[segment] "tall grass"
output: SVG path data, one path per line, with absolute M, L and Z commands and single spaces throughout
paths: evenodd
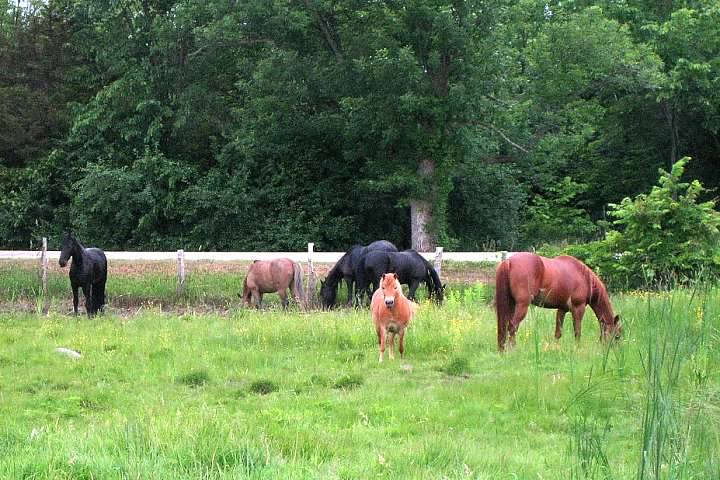
M 496 353 L 494 314 L 489 290 L 480 284 L 449 289 L 445 305 L 438 307 L 424 301 L 406 336 L 406 359 L 378 364 L 376 340 L 368 311 L 351 309 L 328 312 L 283 311 L 272 306 L 262 311 L 247 310 L 232 302 L 215 313 L 199 313 L 191 308 L 165 314 L 155 302 L 130 315 L 116 304 L 98 319 L 72 318 L 56 307 L 46 318 L 31 311 L 0 314 L 0 478 L 425 478 L 554 478 L 593 479 L 720 478 L 720 290 L 711 287 L 658 293 L 640 292 L 612 296 L 615 309 L 621 314 L 626 334 L 621 342 L 605 345 L 598 342 L 599 328 L 591 311 L 586 314 L 581 342 L 576 346 L 569 321 L 560 342 L 554 341 L 554 311 L 533 308 L 519 329 L 516 349 L 503 355 Z M 123 287 L 119 277 L 114 290 L 131 295 L 164 293 L 151 277 Z M 207 280 L 218 288 L 224 301 L 234 294 L 233 273 L 225 272 Z M 53 353 L 58 345 L 82 352 L 77 361 Z M 202 302 L 204 292 L 189 293 L 189 298 Z M 166 294 L 174 295 L 174 277 Z

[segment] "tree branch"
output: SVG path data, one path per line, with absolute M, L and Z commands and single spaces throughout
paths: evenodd
M 241 45 L 264 43 L 266 44 L 273 45 L 274 41 L 268 38 L 259 38 L 255 39 L 244 39 L 239 41 L 234 44 L 230 44 L 222 42 L 220 43 L 209 45 L 205 45 L 201 46 L 197 49 L 192 52 L 188 53 L 186 57 L 189 59 L 194 57 L 200 54 L 206 50 L 214 48 L 235 48 Z
M 481 126 L 487 129 L 491 130 L 499 135 L 509 144 L 515 148 L 523 152 L 523 153 L 530 154 L 529 150 L 521 145 L 513 141 L 501 130 L 493 125 L 480 122 L 474 122 L 475 125 Z
M 339 61 L 343 59 L 342 48 L 340 44 L 340 40 L 334 25 L 322 14 L 318 10 L 313 8 L 309 1 L 305 0 L 306 8 L 313 13 L 316 18 L 319 27 L 327 43 Z

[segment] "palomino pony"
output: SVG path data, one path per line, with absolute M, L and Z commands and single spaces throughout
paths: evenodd
M 78 289 L 82 286 L 88 318 L 92 318 L 98 311 L 103 311 L 105 303 L 105 288 L 107 277 L 107 260 L 103 251 L 96 248 L 85 248 L 74 238 L 70 234 L 65 233 L 63 239 L 59 262 L 60 267 L 65 267 L 69 259 L 72 258 L 72 263 L 69 271 L 69 275 L 73 296 L 74 315 L 78 315 Z
M 255 261 L 250 267 L 243 286 L 243 299 L 246 305 L 253 305 L 259 309 L 261 306 L 263 294 L 277 292 L 280 297 L 283 308 L 287 309 L 288 305 L 287 289 L 289 288 L 295 301 L 301 303 L 304 296 L 302 267 L 297 263 L 287 258 L 280 258 L 266 261 Z
M 331 308 L 335 306 L 337 293 L 340 282 L 344 280 L 347 286 L 348 292 L 347 302 L 348 306 L 352 305 L 354 295 L 353 288 L 356 281 L 355 271 L 361 260 L 368 253 L 374 251 L 398 251 L 397 246 L 386 240 L 378 240 L 366 246 L 359 245 L 355 245 L 350 248 L 330 270 L 325 280 L 321 282 L 320 296 L 322 304 L 324 308 Z
M 515 344 L 515 336 L 520 323 L 526 315 L 530 304 L 546 308 L 557 309 L 555 337 L 560 339 L 565 314 L 570 311 L 573 317 L 575 338 L 579 341 L 581 334 L 581 323 L 587 304 L 593 310 L 600 324 L 601 330 L 601 340 L 607 340 L 611 335 L 618 339 L 622 332 L 619 316 L 614 314 L 605 285 L 584 263 L 571 256 L 562 256 L 551 259 L 531 253 L 517 253 L 499 265 L 496 272 L 496 292 L 497 338 L 499 351 L 504 351 L 508 331 L 512 348 Z
M 393 273 L 386 273 L 381 276 L 379 287 L 373 294 L 371 305 L 371 313 L 378 337 L 380 351 L 379 356 L 379 362 L 383 361 L 387 335 L 389 334 L 389 358 L 394 359 L 394 337 L 396 333 L 399 337 L 398 347 L 402 359 L 404 352 L 404 337 L 405 329 L 417 310 L 418 305 L 406 298 L 403 294 L 401 285 L 397 275 Z

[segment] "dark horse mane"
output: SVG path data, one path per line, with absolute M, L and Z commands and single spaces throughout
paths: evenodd
M 429 277 L 433 284 L 433 290 L 436 294 L 440 294 L 442 290 L 442 284 L 438 274 L 434 267 L 430 262 L 423 258 L 425 261 L 428 271 Z
M 349 249 L 335 264 L 329 271 L 325 279 L 326 284 L 331 287 L 336 287 L 342 279 L 344 275 L 342 270 L 346 263 L 351 261 L 351 254 Z M 355 247 L 354 245 L 351 249 Z
M 574 257 L 565 255 L 562 257 L 570 260 L 579 267 L 591 287 L 591 293 L 587 303 L 592 304 L 596 304 L 599 302 L 606 302 L 610 300 L 607 292 L 607 288 L 601 279 L 585 264 Z

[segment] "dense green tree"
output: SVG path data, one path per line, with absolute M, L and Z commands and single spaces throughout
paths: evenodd
M 696 158 L 688 168 L 711 189 L 720 183 L 718 67 L 720 6 L 710 1 L 483 1 L 249 0 L 242 2 L 186 0 L 52 0 L 34 3 L 0 2 L 0 244 L 17 248 L 72 226 L 87 241 L 111 248 L 298 249 L 310 240 L 326 251 L 381 238 L 426 250 L 438 242 L 450 248 L 524 248 L 550 242 L 592 238 L 601 231 L 593 222 L 604 218 L 607 205 L 649 189 L 658 169 L 689 153 Z

